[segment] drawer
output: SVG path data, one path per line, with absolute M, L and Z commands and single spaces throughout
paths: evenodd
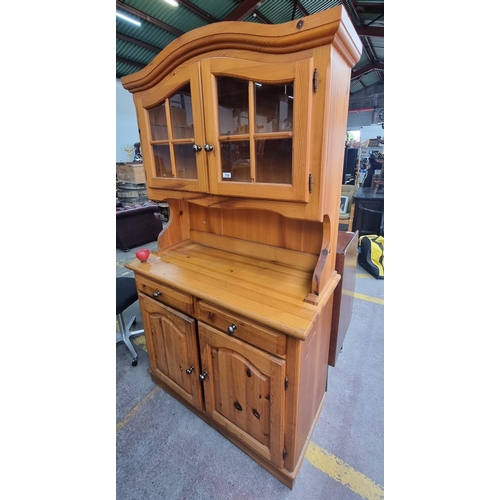
M 146 278 L 137 275 L 135 276 L 138 291 L 164 304 L 172 307 L 187 314 L 192 316 L 194 311 L 192 296 L 168 286 Z
M 260 348 L 269 353 L 285 358 L 286 350 L 286 335 L 255 323 L 238 315 L 219 308 L 203 301 L 197 301 L 197 319 L 215 327 L 228 335 L 239 339 Z

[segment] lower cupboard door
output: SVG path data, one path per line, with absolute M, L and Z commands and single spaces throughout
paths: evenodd
M 198 352 L 196 338 L 196 323 L 194 319 L 139 293 L 139 298 L 144 326 L 151 372 L 177 393 L 185 400 L 198 409 L 202 410 L 201 384 L 198 371 Z
M 204 382 L 205 406 L 207 414 L 249 447 L 279 468 L 283 466 L 285 393 L 285 361 L 258 349 L 200 322 L 198 326 L 202 367 L 201 371 L 205 373 Z

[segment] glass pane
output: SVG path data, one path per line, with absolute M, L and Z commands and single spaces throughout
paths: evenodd
M 270 139 L 256 140 L 256 182 L 261 183 L 269 183 L 292 184 L 292 138 L 289 139 Z
M 178 144 L 174 146 L 176 166 L 177 178 L 190 179 L 198 179 L 197 173 L 195 152 L 193 150 L 193 144 Z
M 222 181 L 251 181 L 250 174 L 250 146 L 249 141 L 226 141 L 221 143 L 222 173 Z
M 255 110 L 256 133 L 263 133 L 289 131 L 293 130 L 293 102 L 294 98 L 293 89 L 293 83 L 275 85 L 255 83 Z
M 168 133 L 166 120 L 165 107 L 165 103 L 162 103 L 161 105 L 154 108 L 148 110 L 149 114 L 150 126 L 152 140 L 168 140 Z
M 172 170 L 170 155 L 170 146 L 166 145 L 154 145 L 153 150 L 155 166 L 156 177 L 173 177 Z
M 169 99 L 170 110 L 172 123 L 172 134 L 174 139 L 194 138 L 192 104 L 191 97 L 190 84 L 187 84 Z
M 217 77 L 218 106 L 219 112 L 219 129 L 221 135 L 236 135 L 249 133 L 248 108 L 248 81 L 227 77 Z

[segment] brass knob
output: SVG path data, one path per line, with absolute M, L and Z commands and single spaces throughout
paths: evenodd
M 195 153 L 201 152 L 202 148 L 200 145 L 194 144 L 192 148 Z
M 194 366 L 190 366 L 190 368 L 186 369 L 186 373 L 188 374 L 191 374 L 193 372 L 194 368 Z
M 203 381 L 208 377 L 208 373 L 207 372 L 203 372 L 199 377 L 201 381 Z
M 237 325 L 235 324 L 233 324 L 229 326 L 227 330 L 230 335 L 232 335 L 234 334 L 236 329 L 237 329 Z
M 158 290 L 153 293 L 153 297 L 157 297 L 162 294 L 161 293 L 161 292 L 162 291 Z
M 206 152 L 210 152 L 213 151 L 213 146 L 209 144 L 205 144 L 204 147 L 204 148 Z

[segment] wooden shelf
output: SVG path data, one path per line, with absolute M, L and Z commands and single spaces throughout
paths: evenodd
M 161 252 L 153 252 L 145 264 L 136 259 L 124 266 L 136 273 L 168 285 L 263 324 L 291 336 L 304 340 L 311 329 L 315 318 L 321 308 L 321 297 L 317 306 L 304 301 L 310 290 L 312 271 L 296 268 L 262 259 L 215 248 L 188 240 Z M 327 287 L 326 298 L 340 277 Z

